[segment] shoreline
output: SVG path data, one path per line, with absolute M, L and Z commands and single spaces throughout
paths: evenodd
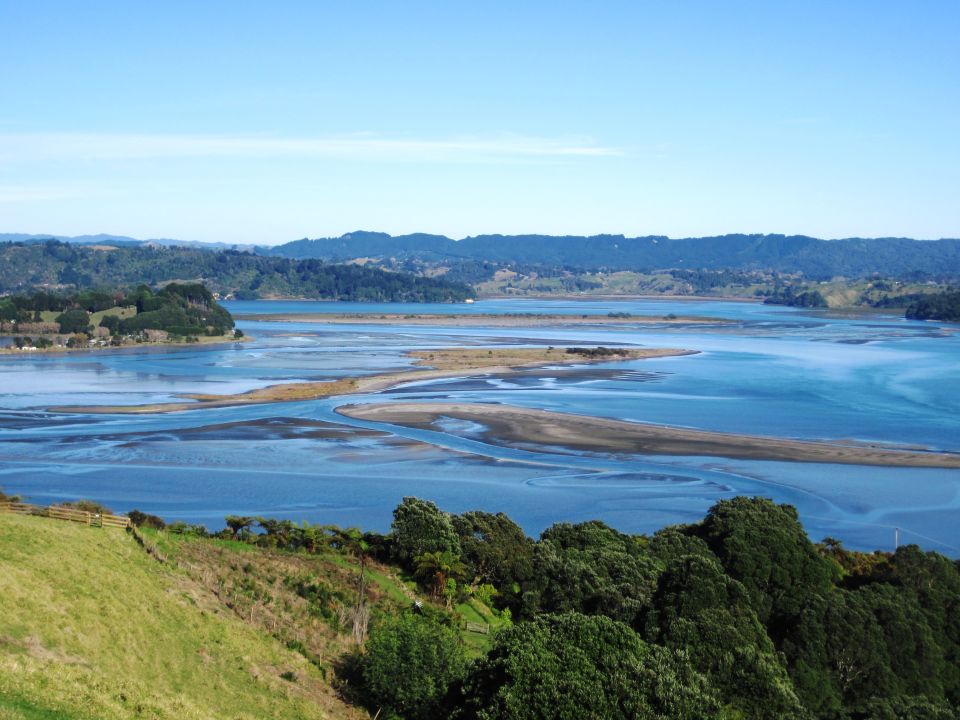
M 436 431 L 435 422 L 441 418 L 451 418 L 481 424 L 487 428 L 481 435 L 485 442 L 528 450 L 530 445 L 543 446 L 547 452 L 558 452 L 549 448 L 607 453 L 631 453 L 643 455 L 708 456 L 737 459 L 926 468 L 960 468 L 960 454 L 922 450 L 900 449 L 878 445 L 851 442 L 796 439 L 726 433 L 635 422 L 484 403 L 427 403 L 408 403 L 348 405 L 336 408 L 335 412 L 350 418 Z
M 38 348 L 29 350 L 12 347 L 0 347 L 0 356 L 13 356 L 32 357 L 40 355 L 47 355 L 82 352 L 108 352 L 129 351 L 144 348 L 161 348 L 166 347 L 177 348 L 182 347 L 197 348 L 244 342 L 255 339 L 251 336 L 244 335 L 241 339 L 230 336 L 199 336 L 198 342 L 145 341 L 116 346 L 111 345 L 80 347 L 60 347 Z M 15 337 L 12 335 L 3 335 L 3 337 Z
M 510 376 L 517 370 L 558 365 L 572 365 L 693 355 L 699 351 L 668 348 L 627 348 L 610 350 L 611 354 L 597 357 L 568 353 L 563 348 L 506 348 L 500 349 L 454 348 L 443 350 L 408 352 L 408 356 L 418 359 L 414 369 L 390 373 L 302 383 L 282 383 L 231 395 L 197 394 L 179 395 L 184 401 L 131 406 L 55 406 L 47 408 L 51 412 L 93 414 L 151 414 L 236 406 L 313 400 L 328 397 L 380 392 L 404 383 L 476 375 Z M 430 369 L 415 369 L 426 365 Z
M 557 324 L 596 325 L 601 324 L 624 325 L 644 324 L 707 325 L 729 325 L 739 322 L 730 319 L 689 316 L 664 317 L 648 316 L 612 317 L 605 315 L 559 314 L 472 314 L 412 313 L 408 314 L 392 313 L 336 313 L 306 312 L 302 313 L 236 314 L 235 320 L 249 322 L 288 322 L 336 324 L 388 324 L 505 327 L 548 326 Z

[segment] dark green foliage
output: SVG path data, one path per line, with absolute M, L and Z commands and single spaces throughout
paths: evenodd
M 882 633 L 892 679 L 888 685 L 874 694 L 890 697 L 910 695 L 922 695 L 939 700 L 944 694 L 939 672 L 943 662 L 942 653 L 925 618 L 914 597 L 905 597 L 898 588 L 883 583 L 873 583 L 851 593 L 851 597 L 873 615 Z
M 806 307 L 823 308 L 827 307 L 827 302 L 820 292 L 816 290 L 810 291 L 802 291 L 798 292 L 793 288 L 788 286 L 767 297 L 764 301 L 765 304 L 773 304 L 790 306 L 795 307 Z
M 104 315 L 100 321 L 99 326 L 108 328 L 112 333 L 116 333 L 119 329 L 121 319 L 115 315 Z
M 595 348 L 573 347 L 567 348 L 566 354 L 579 355 L 588 358 L 594 359 L 608 357 L 615 357 L 620 356 L 624 351 L 620 349 L 603 347 L 602 345 Z
M 0 243 L 0 291 L 16 291 L 34 286 L 60 283 L 84 288 L 93 285 L 128 285 L 143 282 L 153 285 L 200 276 L 208 286 L 220 293 L 238 292 L 245 298 L 276 295 L 372 302 L 444 302 L 461 301 L 474 295 L 468 286 L 438 278 L 419 277 L 352 265 L 329 265 L 319 260 L 293 260 L 277 257 L 265 257 L 229 250 L 219 252 L 195 248 L 139 246 L 120 247 L 108 252 L 52 241 L 38 244 Z
M 908 306 L 905 314 L 908 319 L 924 320 L 929 319 L 956 322 L 960 321 L 960 290 L 954 290 L 932 295 L 925 296 L 917 300 Z
M 875 565 L 873 576 L 878 581 L 889 584 L 899 589 L 901 594 L 916 600 L 917 605 L 925 616 L 935 639 L 941 647 L 944 658 L 940 674 L 946 696 L 955 705 L 960 706 L 960 571 L 956 563 L 937 553 L 921 551 L 915 544 L 902 547 L 884 563 Z
M 128 294 L 122 291 L 86 291 L 65 295 L 54 295 L 43 292 L 13 296 L 0 302 L 0 312 L 11 314 L 20 322 L 36 322 L 35 315 L 44 310 L 64 310 L 56 319 L 62 334 L 87 333 L 91 330 L 89 313 L 119 307 L 136 307 L 136 316 L 123 319 L 115 315 L 105 315 L 98 324 L 108 329 L 112 335 L 134 335 L 148 329 L 163 330 L 177 336 L 224 335 L 232 331 L 234 323 L 231 314 L 218 304 L 209 290 L 199 283 L 185 284 L 171 283 L 157 292 L 142 284 Z
M 519 598 L 519 586 L 529 581 L 533 571 L 533 554 L 534 544 L 517 524 L 503 513 L 492 514 L 478 511 L 473 511 L 452 517 L 453 526 L 459 537 L 463 561 L 468 565 L 471 576 L 479 582 L 492 584 L 499 592 L 497 598 L 501 605 L 516 609 Z
M 903 697 L 891 700 L 874 699 L 867 703 L 863 710 L 852 714 L 850 720 L 960 720 L 960 710 L 945 703 L 936 703 L 922 697 Z
M 556 524 L 543 533 L 533 555 L 533 577 L 523 588 L 522 616 L 530 617 L 539 612 L 559 612 L 574 611 L 589 614 L 601 614 L 634 626 L 638 624 L 653 591 L 660 566 L 645 553 L 643 541 L 639 538 L 623 534 L 598 521 L 576 524 Z
M 462 677 L 466 666 L 465 656 L 457 632 L 422 615 L 405 613 L 383 619 L 372 627 L 366 645 L 366 652 L 360 662 L 365 696 L 372 708 L 381 708 L 385 717 L 395 714 L 411 720 L 423 720 L 440 717 L 439 707 L 451 684 Z
M 225 518 L 225 522 L 231 534 L 234 539 L 239 539 L 242 535 L 247 534 L 256 522 L 256 518 L 248 516 L 234 516 L 232 515 Z
M 65 311 L 56 318 L 55 322 L 59 324 L 60 332 L 64 334 L 81 333 L 89 332 L 90 324 L 89 314 L 85 310 L 77 308 Z
M 841 708 L 862 709 L 873 699 L 890 701 L 905 697 L 922 695 L 935 702 L 944 702 L 943 676 L 949 669 L 945 664 L 942 651 L 915 598 L 886 583 L 874 583 L 852 591 L 836 590 L 823 597 L 812 597 L 787 634 L 782 648 L 789 660 L 795 687 L 809 709 L 819 714 L 828 714 Z
M 678 558 L 670 563 L 660 578 L 647 622 L 647 638 L 668 648 L 687 651 L 695 668 L 709 677 L 725 703 L 741 716 L 751 718 L 799 718 L 806 715 L 787 674 L 783 659 L 775 652 L 773 645 L 751 606 L 749 597 L 743 585 L 726 575 L 716 560 L 696 555 Z
M 674 560 L 687 556 L 697 556 L 717 560 L 715 556 L 703 539 L 696 535 L 697 526 L 670 526 L 662 529 L 653 535 L 647 548 L 647 553 L 665 566 Z
M 701 527 L 700 534 L 720 560 L 727 573 L 744 584 L 761 621 L 771 627 L 777 639 L 779 625 L 798 613 L 809 595 L 828 592 L 836 575 L 836 566 L 819 555 L 800 524 L 796 509 L 787 505 L 778 505 L 768 499 L 739 497 L 732 500 L 719 502 L 711 508 Z
M 393 521 L 391 528 L 396 556 L 410 567 L 417 557 L 430 552 L 450 552 L 459 556 L 461 548 L 458 535 L 454 529 L 450 515 L 442 511 L 432 502 L 406 496 L 393 512 Z
M 605 720 L 615 718 L 660 719 L 717 717 L 718 705 L 705 679 L 694 670 L 683 654 L 647 644 L 627 626 L 604 617 L 592 617 L 570 613 L 556 616 L 542 616 L 504 631 L 498 636 L 492 651 L 478 662 L 451 698 L 456 717 L 465 720 Z
M 137 313 L 134 317 L 122 320 L 119 325 L 120 332 L 131 334 L 147 329 L 159 329 L 181 336 L 200 335 L 221 336 L 231 331 L 234 323 L 230 313 L 217 304 L 209 290 L 200 284 L 185 284 L 171 283 L 155 294 L 142 285 L 131 297 L 137 308 Z
M 161 530 L 165 528 L 166 524 L 163 519 L 155 515 L 144 513 L 135 509 L 128 512 L 127 515 L 136 527 L 146 527 Z

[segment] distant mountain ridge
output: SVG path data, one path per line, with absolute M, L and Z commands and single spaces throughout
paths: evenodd
M 797 271 L 811 278 L 827 278 L 839 275 L 856 276 L 919 273 L 933 275 L 960 274 L 960 239 L 922 240 L 895 238 L 823 240 L 803 235 L 730 235 L 677 239 L 660 236 L 628 237 L 621 235 L 570 236 L 524 235 L 477 235 L 457 241 L 444 236 L 419 233 L 399 236 L 375 232 L 357 231 L 336 238 L 304 239 L 273 247 L 256 249 L 258 253 L 299 259 L 312 258 L 339 261 L 368 257 L 383 257 L 430 262 L 471 261 L 557 266 L 578 270 L 625 270 L 646 271 L 667 268 Z
M 173 247 L 191 247 L 202 249 L 221 250 L 225 249 L 240 250 L 252 250 L 255 246 L 251 245 L 224 243 L 220 242 L 212 243 L 164 238 L 139 239 L 127 236 L 107 234 L 68 236 L 49 234 L 0 233 L 0 243 L 9 242 L 18 242 L 28 244 L 42 243 L 52 239 L 77 245 L 95 245 L 130 246 L 157 245 Z
M 533 234 L 517 235 L 479 235 L 456 240 L 443 235 L 420 233 L 394 236 L 383 232 L 356 231 L 337 237 L 297 240 L 274 246 L 210 243 L 164 239 L 139 240 L 131 237 L 103 234 L 71 237 L 47 235 L 0 234 L 0 242 L 41 243 L 51 238 L 77 245 L 150 246 L 185 247 L 211 251 L 236 250 L 297 260 L 319 259 L 331 262 L 347 262 L 359 259 L 382 259 L 431 265 L 473 263 L 518 264 L 526 266 L 559 267 L 574 271 L 627 270 L 644 272 L 660 269 L 725 270 L 763 270 L 801 274 L 813 279 L 828 279 L 836 276 L 865 277 L 875 274 L 904 277 L 910 275 L 953 278 L 960 276 L 960 239 L 919 240 L 907 238 L 853 238 L 826 240 L 803 235 L 742 234 L 674 239 L 663 236 L 628 237 L 623 235 L 559 236 Z

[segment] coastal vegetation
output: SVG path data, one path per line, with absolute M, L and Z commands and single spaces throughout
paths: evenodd
M 700 522 L 665 528 L 651 535 L 627 535 L 599 521 L 555 524 L 533 539 L 502 512 L 447 513 L 430 501 L 404 497 L 387 534 L 266 518 L 229 516 L 220 532 L 135 511 L 133 535 L 41 518 L 0 514 L 0 711 L 11 717 L 304 717 L 485 718 L 782 718 L 951 720 L 960 701 L 960 567 L 949 558 L 908 545 L 891 552 L 856 553 L 830 537 L 817 544 L 807 538 L 794 508 L 757 497 L 718 501 Z
M 764 304 L 774 304 L 795 307 L 825 308 L 829 305 L 826 300 L 819 290 L 807 290 L 799 292 L 788 286 L 775 292 L 764 299 Z
M 142 245 L 126 246 L 101 245 L 85 246 L 51 240 L 43 243 L 0 243 L 0 292 L 12 293 L 40 287 L 85 289 L 102 286 L 157 285 L 173 281 L 200 283 L 224 297 L 232 295 L 240 299 L 255 299 L 261 297 L 290 297 L 369 302 L 457 302 L 472 297 L 474 293 L 468 286 L 439 278 L 417 277 L 407 274 L 356 265 L 332 265 L 320 260 L 293 260 L 277 257 L 265 257 L 233 250 L 213 251 L 196 248 Z
M 35 348 L 51 347 L 55 342 L 70 347 L 82 347 L 107 345 L 118 346 L 136 342 L 185 339 L 194 342 L 201 338 L 241 337 L 243 333 L 234 330 L 234 321 L 229 312 L 217 303 L 212 293 L 200 283 L 170 283 L 157 290 L 142 284 L 132 289 L 93 289 L 70 293 L 36 292 L 29 294 L 0 297 L 0 333 L 15 334 L 14 345 L 24 347 L 32 342 L 31 335 L 37 336 Z
M 956 322 L 960 320 L 960 289 L 936 294 L 923 296 L 918 298 L 907 307 L 906 317 L 910 319 L 927 320 L 927 319 Z

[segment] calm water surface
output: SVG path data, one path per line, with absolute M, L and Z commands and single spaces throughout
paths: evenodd
M 474 328 L 242 322 L 239 326 L 256 339 L 211 349 L 144 349 L 119 352 L 0 358 L 0 487 L 41 502 L 89 497 L 122 511 L 132 508 L 219 527 L 225 514 L 257 514 L 387 529 L 392 509 L 404 495 L 427 496 L 453 512 L 477 508 L 509 513 L 533 535 L 555 521 L 600 518 L 625 531 L 652 531 L 666 524 L 698 520 L 716 500 L 740 494 L 762 495 L 796 505 L 813 539 L 832 534 L 854 548 L 890 548 L 896 526 L 904 540 L 960 557 L 960 471 L 731 460 L 725 458 L 568 454 L 497 447 L 479 441 L 481 428 L 450 422 L 433 433 L 345 419 L 334 408 L 345 403 L 450 399 L 500 403 L 714 430 L 803 438 L 846 439 L 915 445 L 960 453 L 960 328 L 954 325 L 911 322 L 888 316 L 838 318 L 749 303 L 672 301 L 489 300 L 467 305 L 408 305 L 257 301 L 227 303 L 234 314 L 313 312 L 634 314 L 639 316 L 692 315 L 731 319 L 723 326 L 650 324 Z M 572 344 L 680 347 L 702 351 L 694 356 L 529 371 L 508 379 L 477 376 L 406 385 L 378 395 L 141 416 L 66 414 L 48 410 L 61 405 L 154 403 L 192 392 L 233 393 L 277 383 L 375 373 L 409 366 L 405 350 L 474 345 L 568 345 Z

